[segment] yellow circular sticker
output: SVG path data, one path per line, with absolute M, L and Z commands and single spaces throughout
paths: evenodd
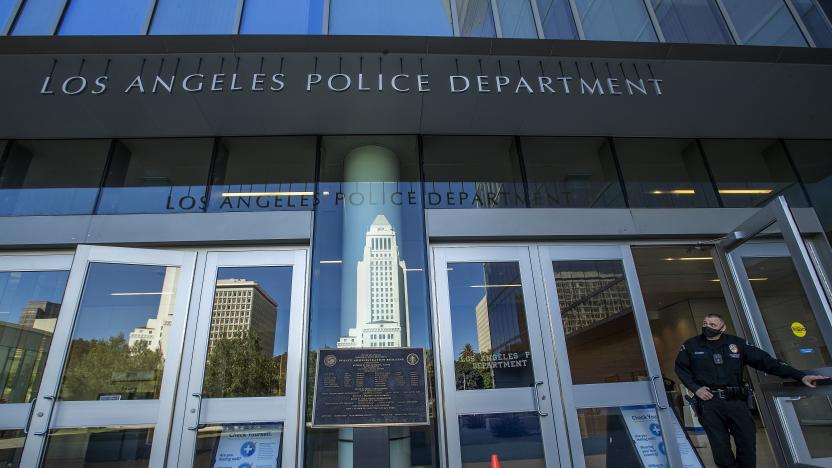
M 791 326 L 791 330 L 794 335 L 801 338 L 805 336 L 807 333 L 806 327 L 801 323 L 799 322 L 792 322 L 790 328 Z

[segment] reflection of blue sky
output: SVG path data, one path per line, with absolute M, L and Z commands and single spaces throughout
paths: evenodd
M 352 206 L 345 208 L 343 200 L 336 204 L 334 193 L 355 191 L 357 184 L 321 183 L 318 192 L 330 192 L 329 196 L 323 197 L 316 214 L 315 243 L 313 250 L 312 295 L 310 325 L 310 348 L 315 349 L 326 346 L 333 347 L 348 328 L 355 326 L 355 283 L 357 262 L 362 257 L 365 234 L 377 214 L 384 214 L 393 225 L 400 249 L 401 259 L 405 260 L 407 269 L 421 269 L 407 273 L 411 339 L 411 345 L 430 347 L 429 316 L 425 262 L 426 247 L 420 185 L 416 182 L 373 184 L 373 206 L 369 202 L 369 195 L 365 199 L 365 203 L 358 209 Z M 400 206 L 390 203 L 390 192 L 415 192 L 415 204 L 404 203 Z M 345 211 L 353 230 L 344 233 L 344 223 Z M 321 264 L 320 260 L 343 260 L 343 264 Z M 361 192 L 367 193 L 367 183 L 361 183 Z M 353 286 L 342 292 L 342 284 Z
M 292 266 L 271 266 L 269 267 L 254 267 L 220 268 L 217 275 L 217 280 L 232 279 L 242 279 L 258 282 L 262 289 L 278 304 L 277 325 L 273 351 L 275 356 L 287 352 L 289 321 L 291 306 Z M 263 343 L 264 347 L 270 344 Z
M 61 304 L 68 276 L 68 271 L 45 271 L 41 272 L 0 272 L 0 322 L 17 323 L 24 307 L 31 301 L 49 301 L 57 304 Z

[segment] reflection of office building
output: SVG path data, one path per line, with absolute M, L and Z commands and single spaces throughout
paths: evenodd
M 245 332 L 250 332 L 258 336 L 265 355 L 272 356 L 278 311 L 278 304 L 262 288 L 258 282 L 242 279 L 226 279 L 217 281 L 214 299 L 209 341 L 209 354 L 218 340 L 236 338 Z
M 48 301 L 29 301 L 23 309 L 18 320 L 18 324 L 24 327 L 35 328 L 36 321 L 41 320 L 43 324 L 48 324 L 50 320 L 56 320 L 60 309 L 60 304 L 53 303 Z M 54 321 L 52 329 L 47 331 L 54 331 Z
M 175 267 L 167 267 L 160 294 L 160 299 L 156 318 L 149 319 L 144 327 L 137 327 L 128 335 L 128 344 L 131 348 L 143 344 L 149 349 L 155 351 L 159 350 L 164 355 L 166 351 L 168 336 L 173 319 L 174 295 L 179 272 L 179 269 Z
M 476 306 L 475 309 L 477 332 L 478 346 L 478 351 L 483 352 L 491 352 L 491 336 L 488 312 L 488 307 L 487 296 L 483 296 Z
M 632 307 L 624 276 L 620 273 L 595 271 L 566 271 L 557 273 L 557 279 L 556 283 L 561 307 L 561 315 L 566 335 L 570 335 L 600 323 L 614 316 L 631 311 Z
M 409 345 L 408 320 L 407 289 L 405 262 L 400 260 L 399 249 L 396 239 L 396 232 L 384 215 L 377 215 L 366 234 L 363 258 L 357 265 L 356 290 L 356 327 L 349 329 L 348 335 L 340 338 L 337 344 L 338 348 L 369 347 L 397 347 Z
M 0 363 L 0 389 L 3 393 L 0 397 L 0 402 L 23 403 L 32 397 L 31 389 L 40 382 L 56 319 L 39 319 L 52 323 L 52 330 L 40 330 L 32 327 L 4 322 L 0 322 L 0 354 L 5 357 Z

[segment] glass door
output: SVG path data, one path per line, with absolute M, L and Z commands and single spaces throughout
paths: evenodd
M 301 380 L 305 300 L 306 250 L 274 250 L 270 251 L 208 252 L 200 296 L 193 301 L 193 327 L 189 326 L 187 342 L 192 344 L 183 363 L 183 376 L 177 403 L 185 412 L 177 412 L 172 439 L 171 458 L 178 461 L 174 465 L 203 467 L 226 466 L 289 467 L 295 464 L 301 405 Z
M 832 310 L 825 290 L 829 291 L 826 276 L 815 264 L 785 199 L 779 197 L 730 233 L 715 248 L 715 257 L 724 291 L 734 309 L 735 321 L 740 324 L 745 337 L 758 347 L 797 368 L 812 374 L 832 376 Z M 772 443 L 786 459 L 781 461 L 788 465 L 796 463 L 832 467 L 832 385 L 821 385 L 813 389 L 754 371 L 751 376 L 764 419 L 771 429 Z
M 628 247 L 617 245 L 566 245 L 562 246 L 541 246 L 539 250 L 540 266 L 549 309 L 558 368 L 574 466 L 684 466 L 699 466 L 691 447 L 683 445 L 684 436 L 668 404 L 632 257 Z M 680 447 L 686 454 L 680 455 Z
M 569 466 L 568 451 L 558 450 L 559 405 L 552 405 L 552 395 L 559 395 L 557 379 L 549 379 L 544 334 L 536 296 L 529 247 L 442 247 L 432 249 L 436 299 L 439 373 L 444 396 L 445 441 L 450 466 L 474 467 L 487 466 L 495 460 L 531 467 Z
M 34 405 L 29 430 L 20 466 L 69 466 L 86 463 L 100 463 L 111 467 L 164 466 L 178 368 L 183 344 L 183 335 L 196 254 L 173 251 L 86 246 L 77 247 L 62 303 L 61 312 L 57 317 L 38 319 L 35 313 L 34 328 L 47 326 L 47 321 L 53 321 L 52 351 L 46 360 L 41 387 Z

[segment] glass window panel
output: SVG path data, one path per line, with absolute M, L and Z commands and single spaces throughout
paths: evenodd
M 15 468 L 19 466 L 26 437 L 22 430 L 10 430 L 0 430 L 0 465 L 7 468 Z
M 98 263 L 90 263 L 71 339 L 70 348 L 63 375 L 59 396 L 63 400 L 98 400 L 103 398 L 124 400 L 157 399 L 161 385 L 162 373 L 173 316 L 179 268 L 175 267 Z
M 549 39 L 578 39 L 577 31 L 572 14 L 572 11 L 568 0 L 536 0 L 542 25 L 544 38 Z
M 323 0 L 245 0 L 240 29 L 240 34 L 321 34 L 323 21 Z
M 645 366 L 626 277 L 621 260 L 576 260 L 553 262 L 555 282 L 570 364 L 573 385 L 647 380 L 647 371 Z
M 503 37 L 516 38 L 538 38 L 531 5 L 528 0 L 497 0 L 498 10 Z
M 832 240 L 832 141 L 814 140 L 805 140 L 801 141 L 787 141 L 786 144 L 793 162 L 808 193 L 813 206 L 830 240 Z
M 455 362 L 456 390 L 472 390 L 526 387 L 532 386 L 534 381 L 531 350 L 519 266 L 516 262 L 486 263 L 448 263 L 448 279 Z
M 722 0 L 728 15 L 739 37 L 741 44 L 762 45 L 801 46 L 807 45 L 784 1 L 780 0 Z
M 818 0 L 819 3 L 821 7 L 826 14 L 828 18 L 832 19 L 832 0 Z
M 827 395 L 812 395 L 797 397 L 775 397 L 779 404 L 785 408 L 787 417 L 787 424 L 792 421 L 790 408 L 793 412 L 797 424 L 789 425 L 789 430 L 794 431 L 799 428 L 808 449 L 811 458 L 827 458 L 832 457 L 832 446 L 829 442 L 832 438 L 832 399 Z
M 619 466 L 624 467 L 640 467 L 667 466 L 666 450 L 655 407 L 651 405 L 640 406 L 585 408 L 577 410 L 584 458 L 587 467 Z
M 651 0 L 655 13 L 665 38 L 669 42 L 688 43 L 734 44 L 733 39 L 715 0 Z
M 425 197 L 427 208 L 492 208 L 525 207 L 526 203 L 518 154 L 514 139 L 510 137 L 461 137 L 427 136 L 423 138 L 424 169 L 426 192 Z
M 463 468 L 478 468 L 486 466 L 493 466 L 491 457 L 496 456 L 501 466 L 509 467 L 542 468 L 546 466 L 539 416 L 533 412 L 509 413 L 466 415 L 459 416 L 460 445 Z
M 110 140 L 59 140 L 25 141 L 20 140 L 10 144 L 0 170 L 0 216 L 11 216 L 75 214 L 92 214 L 110 144 Z
M 17 18 L 12 34 L 15 35 L 52 35 L 63 10 L 65 0 L 27 0 L 23 4 Z
M 453 31 L 450 0 L 332 0 L 330 4 L 329 34 L 360 35 L 453 36 Z
M 776 357 L 799 369 L 808 369 L 832 366 L 832 357 L 824 340 L 793 263 L 791 257 L 743 257 L 742 260 L 772 344 Z
M 616 139 L 614 143 L 624 179 L 630 205 L 634 208 L 670 208 L 719 207 L 717 199 L 696 140 L 678 139 L 669 140 L 659 139 Z
M 207 211 L 259 211 L 282 210 L 312 210 L 314 205 L 316 142 L 315 137 L 291 137 L 255 138 L 225 138 L 219 142 L 214 166 L 212 187 Z
M 198 430 L 196 443 L 194 468 L 209 468 L 231 466 L 238 467 L 277 467 L 281 465 L 283 430 L 283 423 L 261 423 L 257 424 L 231 424 L 201 425 Z
M 239 4 L 239 0 L 158 0 L 150 29 L 150 34 L 166 35 L 205 34 L 235 34 L 236 21 Z
M 6 29 L 5 28 L 9 26 L 11 21 L 13 20 L 13 16 L 16 11 L 18 0 L 0 0 L 0 34 L 1 36 Z
M 116 427 L 79 428 L 52 430 L 48 433 L 42 467 L 47 468 L 86 467 L 98 466 L 110 468 L 135 468 L 148 466 L 149 462 L 154 430 L 152 427 Z
M 58 35 L 137 35 L 144 34 L 145 21 L 154 2 L 147 0 L 70 0 L 60 24 L 58 31 Z
M 579 16 L 586 38 L 594 40 L 657 42 L 657 38 L 643 0 L 575 0 Z
M 755 207 L 764 205 L 778 196 L 784 195 L 792 207 L 804 207 L 808 205 L 782 144 L 776 140 L 703 140 L 702 145 L 718 189 L 719 194 L 725 207 Z
M 118 140 L 115 144 L 108 173 L 97 210 L 98 214 L 146 213 L 200 212 L 205 209 L 206 186 L 213 147 L 213 139 L 184 139 L 131 140 Z
M 521 138 L 521 143 L 528 182 L 531 207 L 613 208 L 626 206 L 608 138 L 561 138 L 535 137 L 533 138 Z
M 467 37 L 496 37 L 496 32 L 490 0 L 457 0 L 457 12 L 460 35 Z
M 37 394 L 58 316 L 68 275 L 67 271 L 43 271 L 41 272 L 0 272 L 0 359 L 0 392 L 0 403 L 26 403 Z
M 206 398 L 285 396 L 289 316 L 291 308 L 292 267 L 279 267 L 222 268 L 218 271 L 208 343 L 208 356 L 205 368 L 202 395 Z
M 815 0 L 792 0 L 792 1 L 809 33 L 812 37 L 817 47 L 832 47 L 832 26 L 829 19 Z

